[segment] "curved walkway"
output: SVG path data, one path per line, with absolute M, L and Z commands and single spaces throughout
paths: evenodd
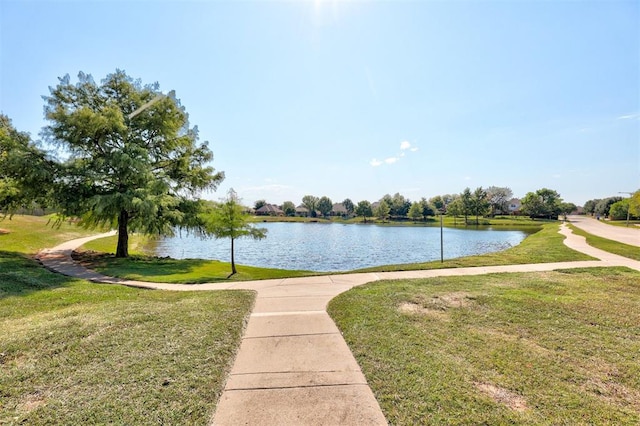
M 398 272 L 348 274 L 241 282 L 191 285 L 142 282 L 108 277 L 82 267 L 71 259 L 71 251 L 92 239 L 101 238 L 104 234 L 71 241 L 41 252 L 38 257 L 42 264 L 49 269 L 68 275 L 92 281 L 147 288 L 182 291 L 236 289 L 253 290 L 257 292 L 256 301 L 232 369 L 212 421 L 213 425 L 363 425 L 387 425 L 386 420 L 356 361 L 336 326 L 326 312 L 327 303 L 337 295 L 356 286 L 383 279 L 404 279 L 514 272 L 534 272 L 561 269 L 609 266 L 625 266 L 640 271 L 640 262 L 605 252 L 587 245 L 584 238 L 574 235 L 564 224 L 559 231 L 567 237 L 564 242 L 569 247 L 598 259 L 590 261 L 566 262 Z

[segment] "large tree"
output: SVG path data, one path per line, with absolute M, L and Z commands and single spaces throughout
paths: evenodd
M 408 214 L 409 218 L 410 218 L 415 222 L 423 216 L 422 207 L 420 203 L 418 202 L 413 202 L 409 210 Z
M 600 199 L 591 199 L 593 200 L 588 200 L 584 205 L 583 209 L 586 215 L 587 214 L 591 214 L 591 215 L 595 214 L 595 210 L 596 206 L 600 201 Z
M 423 217 L 423 220 L 426 221 L 428 216 L 434 216 L 435 214 L 434 208 L 430 202 L 424 197 L 422 197 L 419 203 L 421 208 L 421 213 Z
M 613 197 L 609 197 L 601 200 L 596 204 L 595 209 L 595 213 L 605 217 L 609 216 L 609 212 L 612 205 L 618 202 L 623 200 L 623 198 L 619 196 L 615 196 Z
M 348 214 L 348 215 L 352 215 L 354 212 L 355 208 L 354 204 L 351 199 L 347 198 L 342 202 L 342 203 L 346 210 Z
M 490 209 L 490 214 L 492 217 L 498 214 L 504 214 L 508 213 L 508 205 L 510 200 L 513 196 L 513 193 L 510 188 L 506 187 L 501 187 L 491 186 L 486 189 L 487 197 Z
M 461 203 L 461 212 L 464 217 L 465 225 L 468 223 L 468 215 L 471 214 L 473 206 L 472 195 L 471 191 L 468 186 L 460 195 Z
M 6 115 L 0 114 L 0 213 L 11 213 L 21 207 L 26 207 L 35 202 L 42 206 L 50 203 L 51 187 L 55 173 L 55 164 L 31 139 L 29 133 L 17 131 L 10 120 Z
M 640 190 L 637 191 L 631 195 L 629 202 L 629 210 L 630 214 L 635 216 L 636 217 L 640 217 Z
M 295 208 L 295 204 L 291 201 L 285 201 L 282 206 L 282 209 L 286 216 L 292 217 L 295 216 L 296 209 Z
M 229 238 L 231 243 L 231 266 L 232 270 L 229 277 L 237 273 L 235 262 L 235 250 L 234 243 L 236 239 L 243 238 L 262 239 L 266 237 L 267 230 L 263 228 L 255 228 L 249 221 L 251 217 L 240 203 L 236 193 L 233 189 L 230 189 L 226 198 L 220 203 L 215 204 L 202 216 L 204 220 L 204 230 L 205 234 L 217 238 Z
M 358 202 L 357 207 L 356 205 L 355 211 L 356 215 L 364 217 L 363 218 L 365 224 L 367 221 L 367 217 L 372 217 L 373 214 L 371 204 L 369 201 L 365 200 Z
M 474 191 L 471 198 L 471 212 L 475 215 L 476 219 L 476 225 L 480 224 L 479 223 L 479 216 L 485 215 L 489 208 L 490 203 L 487 199 L 487 192 L 481 187 L 477 187 Z
M 561 211 L 561 207 L 562 199 L 557 191 L 545 188 L 541 188 L 535 192 L 528 192 L 521 201 L 521 211 L 533 218 L 540 218 L 557 219 Z
M 311 217 L 316 217 L 317 213 L 316 212 L 319 200 L 318 197 L 310 195 L 305 195 L 302 199 L 302 205 L 308 209 L 310 218 Z
M 454 225 L 457 225 L 457 217 L 464 214 L 463 198 L 459 197 L 451 201 L 447 207 L 446 215 L 454 217 Z
M 383 222 L 387 220 L 390 214 L 391 208 L 384 199 L 380 201 L 376 207 L 373 212 L 374 215 Z
M 59 79 L 58 85 L 50 88 L 50 95 L 45 97 L 45 115 L 50 124 L 44 130 L 45 136 L 59 147 L 67 158 L 62 165 L 56 189 L 58 206 L 62 214 L 81 217 L 81 223 L 88 227 L 105 226 L 116 226 L 118 231 L 116 257 L 128 257 L 128 232 L 139 232 L 147 234 L 171 235 L 176 227 L 195 227 L 203 225 L 197 219 L 201 204 L 198 199 L 201 190 L 215 189 L 224 177 L 223 173 L 216 173 L 209 163 L 214 156 L 205 142 L 199 144 L 197 127 L 189 127 L 187 112 L 175 97 L 161 94 L 158 84 L 144 85 L 128 76 L 124 71 L 116 70 L 97 85 L 89 74 L 79 73 L 77 83 L 72 83 L 68 75 Z
M 438 195 L 433 197 L 428 200 L 431 205 L 434 206 L 435 209 L 439 211 L 444 211 L 446 206 L 445 202 L 442 196 Z
M 331 199 L 325 196 L 323 196 L 318 200 L 317 207 L 318 211 L 325 217 L 329 216 L 330 213 L 333 207 L 333 203 Z

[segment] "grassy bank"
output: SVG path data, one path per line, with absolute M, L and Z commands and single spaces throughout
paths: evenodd
M 79 227 L 70 222 L 64 222 L 56 224 L 54 219 L 50 216 L 35 216 L 15 215 L 12 217 L 7 216 L 0 220 L 0 250 L 19 252 L 26 254 L 34 254 L 42 249 L 55 246 L 66 241 L 95 234 L 97 231 L 89 231 Z
M 549 273 L 513 274 L 380 282 L 353 289 L 330 302 L 329 310 L 361 366 L 389 422 L 396 425 L 435 424 L 638 424 L 640 420 L 640 283 L 640 273 L 620 268 L 558 271 Z
M 633 219 L 628 221 L 628 224 L 626 220 L 604 220 L 601 222 L 612 226 L 622 227 L 625 227 L 637 229 L 640 225 L 640 220 Z
M 558 233 L 559 223 L 545 223 L 539 231 L 529 236 L 518 245 L 503 251 L 481 255 L 451 259 L 443 262 L 437 261 L 410 264 L 388 265 L 363 269 L 356 272 L 374 272 L 431 269 L 502 265 L 511 264 L 540 263 L 570 261 L 593 260 L 593 258 L 568 248 L 563 243 L 565 237 Z
M 89 283 L 49 272 L 27 256 L 32 252 L 87 233 L 74 227 L 55 229 L 45 226 L 46 219 L 24 216 L 0 224 L 10 233 L 0 235 L 0 351 L 0 424 L 206 424 L 214 410 L 239 343 L 244 323 L 250 311 L 254 295 L 248 292 L 178 292 L 152 291 Z

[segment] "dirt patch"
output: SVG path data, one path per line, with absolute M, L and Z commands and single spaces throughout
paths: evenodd
M 0 228 L 0 235 L 6 234 L 10 234 L 8 233 L 12 232 L 6 229 Z
M 410 314 L 424 315 L 440 319 L 445 319 L 447 315 L 444 310 L 430 308 L 418 303 L 406 302 L 401 304 L 398 308 L 400 312 Z
M 486 328 L 481 328 L 477 327 L 479 328 L 475 328 L 478 332 L 483 334 L 492 339 L 496 339 L 518 344 L 524 346 L 528 350 L 534 351 L 538 354 L 543 355 L 550 355 L 554 352 L 540 345 L 534 341 L 530 339 L 516 335 L 508 334 L 497 330 Z
M 477 389 L 497 402 L 505 405 L 509 408 L 515 411 L 522 412 L 528 409 L 525 399 L 519 395 L 495 385 L 487 383 L 474 383 Z
M 402 303 L 398 308 L 400 312 L 406 313 L 427 315 L 440 318 L 445 318 L 448 310 L 451 309 L 466 307 L 472 304 L 475 297 L 469 293 L 463 292 L 455 292 L 442 295 L 437 295 L 430 298 L 426 298 L 422 300 L 411 301 Z
M 18 412 L 24 413 L 28 413 L 46 404 L 46 399 L 43 393 L 39 391 L 37 391 L 23 397 L 16 407 Z
M 471 295 L 469 293 L 461 292 L 455 292 L 438 296 L 434 296 L 433 301 L 437 304 L 441 304 L 447 308 L 458 308 L 465 307 L 470 305 L 472 301 Z

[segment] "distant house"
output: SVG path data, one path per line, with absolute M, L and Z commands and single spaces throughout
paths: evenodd
M 256 216 L 257 215 L 264 216 L 284 216 L 284 211 L 282 210 L 277 206 L 270 204 L 266 204 L 261 207 L 255 211 Z
M 520 213 L 521 207 L 521 203 L 520 199 L 516 198 L 512 198 L 508 203 L 508 210 L 509 214 L 514 215 L 519 215 Z
M 295 208 L 295 216 L 300 217 L 308 217 L 309 215 L 309 210 L 305 206 L 301 205 Z
M 330 213 L 331 216 L 347 216 L 349 213 L 342 203 L 334 203 L 332 207 L 332 209 Z

